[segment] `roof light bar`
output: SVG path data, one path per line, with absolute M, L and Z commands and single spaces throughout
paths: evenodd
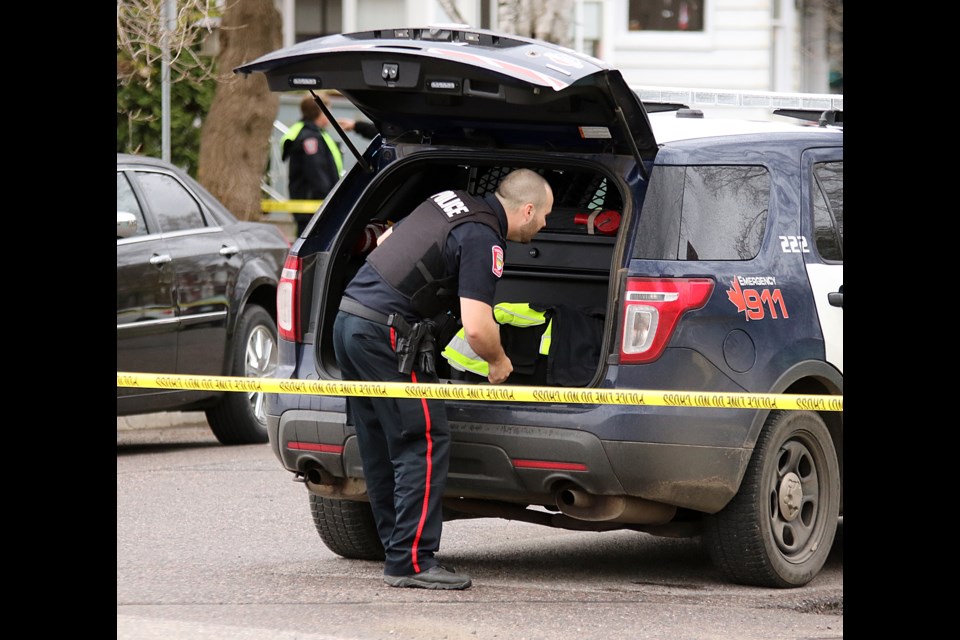
M 631 86 L 643 102 L 668 103 L 678 103 L 693 107 L 739 107 L 762 108 L 787 108 L 824 111 L 829 110 L 843 110 L 843 94 L 833 94 L 792 93 L 673 87 Z

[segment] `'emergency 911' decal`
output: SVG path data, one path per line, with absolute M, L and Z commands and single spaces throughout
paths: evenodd
M 776 285 L 776 278 L 767 276 L 756 277 L 752 276 L 737 276 L 732 287 L 727 290 L 728 299 L 737 307 L 738 312 L 743 312 L 748 320 L 763 320 L 768 314 L 774 319 L 789 317 L 781 290 Z M 758 286 L 764 286 L 761 290 Z

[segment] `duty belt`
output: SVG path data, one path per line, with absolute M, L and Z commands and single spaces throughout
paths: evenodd
M 344 296 L 341 300 L 339 309 L 346 312 L 371 321 L 388 326 L 389 316 L 385 314 L 377 312 L 367 307 L 351 298 Z
M 418 322 L 411 326 L 400 314 L 394 313 L 387 315 L 373 310 L 345 295 L 341 300 L 339 310 L 395 329 L 397 334 L 395 347 L 398 363 L 398 372 L 409 375 L 414 369 L 430 376 L 436 376 L 435 359 L 435 323 L 430 320 Z
M 341 300 L 339 309 L 353 315 L 390 327 L 395 328 L 399 334 L 405 336 L 410 333 L 411 327 L 402 315 L 394 313 L 387 315 L 373 310 L 351 298 L 344 296 Z

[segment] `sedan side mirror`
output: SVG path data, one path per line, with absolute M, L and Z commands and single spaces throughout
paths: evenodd
M 135 215 L 131 213 L 122 211 L 117 211 L 117 238 L 119 239 L 131 237 L 137 233 L 137 219 Z

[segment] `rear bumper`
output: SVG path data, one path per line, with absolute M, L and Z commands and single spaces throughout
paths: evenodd
M 588 430 L 545 426 L 476 423 L 451 419 L 452 449 L 446 496 L 534 504 L 552 504 L 557 490 L 571 483 L 590 493 L 604 495 L 627 495 L 709 513 L 721 510 L 736 493 L 751 452 L 744 447 L 709 444 L 646 442 L 602 439 Z M 269 418 L 271 446 L 286 469 L 299 474 L 318 467 L 336 478 L 363 478 L 363 473 L 356 438 L 343 413 L 296 409 Z M 703 414 L 679 416 L 674 408 L 669 420 L 704 420 Z M 703 424 L 704 432 L 716 434 L 715 425 Z M 742 434 L 731 434 L 731 442 L 742 441 Z

